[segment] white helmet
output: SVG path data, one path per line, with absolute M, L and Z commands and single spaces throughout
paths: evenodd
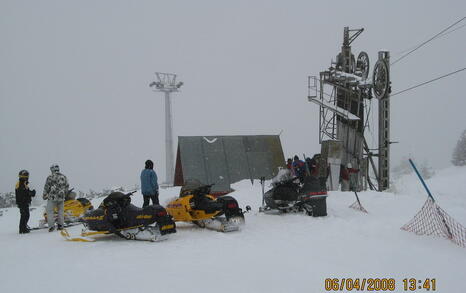
M 347 166 L 347 168 L 352 168 L 352 164 L 350 163 L 348 163 Z
M 59 168 L 58 164 L 52 164 L 50 167 L 50 169 L 52 173 L 59 172 Z

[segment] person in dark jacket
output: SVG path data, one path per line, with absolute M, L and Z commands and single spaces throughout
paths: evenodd
M 143 207 L 145 207 L 149 205 L 151 198 L 153 204 L 159 205 L 159 197 L 158 199 L 159 193 L 158 191 L 159 187 L 157 181 L 158 179 L 156 174 L 153 169 L 154 165 L 150 159 L 145 162 L 145 169 L 141 173 L 140 177 L 141 181 L 141 191 L 143 195 L 144 200 Z
M 35 190 L 30 190 L 28 184 L 29 176 L 29 172 L 26 170 L 21 170 L 19 173 L 19 179 L 16 185 L 15 191 L 16 203 L 20 211 L 20 215 L 19 232 L 20 234 L 29 233 L 30 231 L 27 225 L 30 216 L 29 211 L 29 206 L 31 202 L 33 197 L 35 196 L 36 192 Z
M 314 172 L 314 168 L 315 170 L 316 164 L 315 159 L 312 159 L 308 157 L 305 159 L 305 163 L 307 166 L 307 172 L 309 172 L 309 176 L 313 174 Z

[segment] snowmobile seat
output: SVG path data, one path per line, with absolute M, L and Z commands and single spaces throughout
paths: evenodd
M 300 187 L 288 184 L 283 184 L 285 185 L 280 185 L 274 188 L 273 191 L 273 199 L 275 200 L 290 201 L 296 201 L 298 198 L 298 194 L 299 196 L 297 189 Z
M 231 196 L 222 196 L 217 198 L 217 202 L 222 205 L 223 210 L 227 219 L 231 217 L 239 216 L 243 217 L 243 213 L 241 209 L 238 204 L 237 200 Z
M 206 212 L 207 213 L 213 213 L 219 211 L 223 209 L 223 203 L 215 201 L 208 197 L 204 195 L 195 195 L 193 198 L 194 208 L 198 210 L 202 210 Z

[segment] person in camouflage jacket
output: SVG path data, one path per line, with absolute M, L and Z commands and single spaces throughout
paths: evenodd
M 59 166 L 55 164 L 50 167 L 52 174 L 48 176 L 44 187 L 43 198 L 48 201 L 46 209 L 47 213 L 47 220 L 50 233 L 55 229 L 55 224 L 54 209 L 57 208 L 58 215 L 57 219 L 58 223 L 58 228 L 59 230 L 63 229 L 64 221 L 64 203 L 65 197 L 69 189 L 69 185 L 66 176 L 59 172 Z

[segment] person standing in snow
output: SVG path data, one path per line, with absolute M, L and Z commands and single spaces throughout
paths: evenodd
M 47 177 L 46 182 L 44 187 L 43 198 L 45 200 L 47 200 L 47 207 L 46 207 L 48 227 L 50 232 L 54 231 L 55 227 L 54 209 L 57 208 L 58 215 L 57 219 L 58 225 L 58 230 L 62 230 L 64 225 L 64 203 L 65 197 L 69 190 L 69 185 L 66 176 L 59 172 L 59 167 L 57 164 L 53 164 L 50 168 L 52 174 Z
M 351 163 L 349 163 L 347 164 L 347 168 L 349 175 L 349 190 L 352 191 L 359 191 L 358 176 L 359 170 L 355 168 L 353 168 Z
M 300 158 L 296 155 L 295 154 L 293 164 L 292 164 L 294 171 L 295 177 L 296 175 L 299 179 L 302 183 L 306 174 L 306 171 L 304 162 L 302 160 L 298 159 Z
M 294 171 L 293 173 L 293 167 L 292 165 L 293 163 L 291 158 L 288 158 L 287 161 L 286 166 L 289 171 L 290 169 L 290 171 L 293 175 Z
M 28 185 L 29 173 L 27 170 L 21 170 L 19 173 L 19 179 L 16 185 L 15 190 L 16 205 L 17 205 L 20 211 L 20 215 L 19 232 L 21 234 L 28 233 L 31 231 L 27 225 L 30 216 L 29 211 L 29 206 L 31 202 L 33 197 L 35 196 L 36 192 L 35 190 L 30 190 Z
M 144 207 L 148 206 L 151 199 L 153 204 L 159 205 L 159 188 L 157 180 L 158 180 L 156 173 L 153 169 L 154 165 L 151 160 L 146 160 L 145 165 L 145 169 L 143 169 L 140 176 L 141 184 L 141 193 L 142 191 L 144 201 L 143 206 Z
M 349 180 L 350 178 L 348 170 L 344 165 L 341 165 L 340 168 L 340 177 L 341 187 L 341 191 L 350 191 L 350 182 Z

